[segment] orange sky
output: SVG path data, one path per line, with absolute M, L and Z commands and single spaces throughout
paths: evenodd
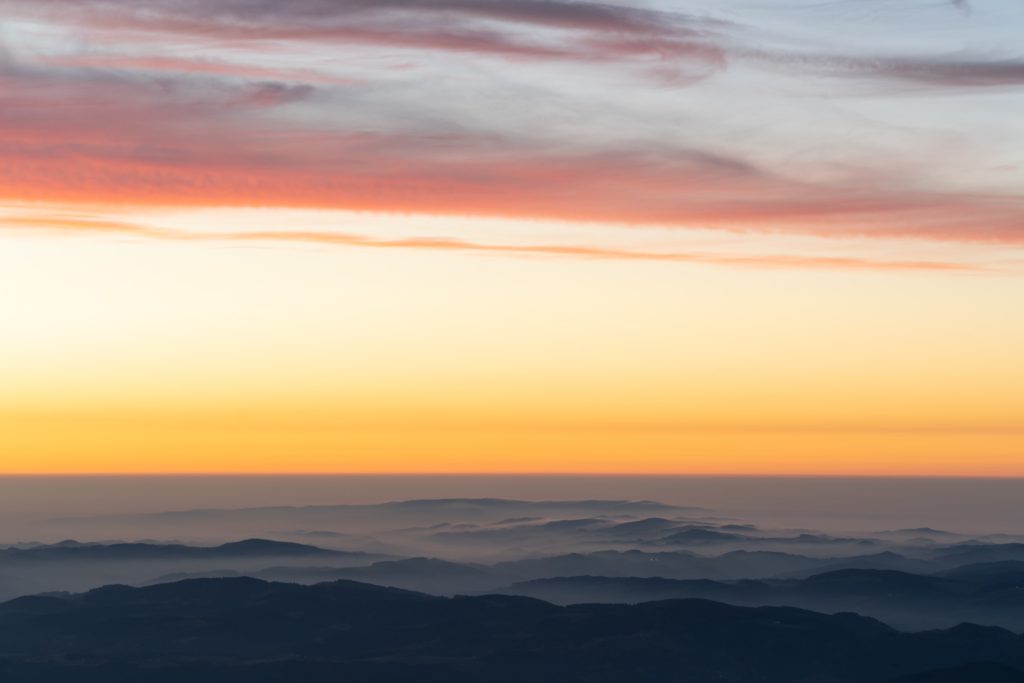
M 335 248 L 297 243 L 181 242 L 101 235 L 77 236 L 20 231 L 6 238 L 0 256 L 5 334 L 2 341 L 0 403 L 3 469 L 13 472 L 110 471 L 635 471 L 1022 474 L 1020 452 L 1024 437 L 1024 323 L 1016 314 L 1024 289 L 1015 275 L 823 268 L 773 268 L 550 256 L 516 257 L 458 252 Z
M 249 16 L 238 7 L 159 0 L 110 0 L 91 13 L 68 1 L 3 4 L 6 21 L 0 39 L 0 473 L 121 472 L 664 472 L 1024 476 L 1024 195 L 1020 89 L 1024 81 L 1009 33 L 1020 8 L 1000 1 L 966 14 L 951 6 L 890 7 L 855 31 L 792 4 L 765 12 L 718 0 L 685 15 L 653 0 L 642 8 L 593 3 L 339 3 L 336 17 L 303 0 Z

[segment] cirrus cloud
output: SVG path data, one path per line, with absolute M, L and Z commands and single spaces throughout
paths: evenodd
M 570 112 L 589 133 L 554 143 L 526 125 L 500 129 L 487 120 L 511 118 L 468 87 L 473 116 L 426 116 L 430 85 L 400 100 L 395 93 L 409 83 L 381 85 L 292 62 L 279 43 L 343 47 L 366 46 L 592 65 L 640 63 L 663 84 L 688 84 L 726 68 L 729 55 L 798 72 L 907 81 L 939 87 L 1013 86 L 1024 79 L 1019 63 L 1009 60 L 982 62 L 940 58 L 842 57 L 745 48 L 735 23 L 673 12 L 567 0 L 298 0 L 290 4 L 260 0 L 93 0 L 89 2 L 0 0 L 12 15 L 112 37 L 106 55 L 87 50 L 0 56 L 0 200 L 69 203 L 141 204 L 159 206 L 272 206 L 528 218 L 843 237 L 894 237 L 1024 244 L 1024 198 L 1018 192 L 946 186 L 897 171 L 880 173 L 888 161 L 882 158 L 838 176 L 790 169 L 783 146 L 772 163 L 748 153 L 741 143 L 699 129 L 700 99 L 657 100 L 655 105 L 607 130 L 588 100 Z M 187 38 L 222 50 L 201 58 L 174 52 L 137 56 L 139 34 L 155 46 L 174 47 Z M 698 120 L 696 131 L 663 140 L 650 131 L 670 130 L 675 116 Z M 267 50 L 265 63 L 253 62 L 253 43 Z M 729 116 L 757 119 L 757 114 L 732 107 Z M 805 145 L 797 132 L 790 144 Z M 714 130 L 711 113 L 702 124 Z

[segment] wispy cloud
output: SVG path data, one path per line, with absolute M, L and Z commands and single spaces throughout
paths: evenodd
M 257 42 L 296 41 L 470 53 L 516 58 L 604 61 L 650 56 L 694 62 L 703 71 L 724 65 L 724 52 L 711 40 L 713 22 L 679 13 L 654 11 L 602 3 L 550 0 L 428 0 L 412 3 L 401 0 L 366 2 L 362 0 L 297 0 L 286 3 L 259 0 L 203 2 L 196 0 L 99 0 L 85 5 L 67 0 L 9 2 L 22 14 L 61 21 L 74 21 L 103 30 L 138 31 L 224 40 Z
M 868 178 L 841 184 L 796 182 L 740 160 L 696 149 L 544 149 L 536 142 L 464 131 L 457 133 L 349 132 L 298 128 L 263 117 L 262 110 L 310 97 L 309 89 L 269 84 L 242 84 L 232 88 L 188 88 L 180 84 L 110 79 L 85 82 L 53 75 L 39 78 L 8 74 L 0 88 L 0 195 L 9 200 L 165 205 L 299 207 L 554 219 L 830 235 L 912 236 L 948 240 L 1023 242 L 1024 199 L 1012 196 L 931 192 L 894 186 Z
M 72 28 L 110 32 L 126 42 L 108 54 L 69 51 L 18 58 L 0 54 L 0 200 L 146 205 L 299 207 L 563 220 L 828 236 L 914 237 L 922 239 L 1024 244 L 1024 197 L 1004 183 L 989 190 L 964 183 L 931 183 L 909 171 L 889 171 L 887 158 L 851 161 L 849 173 L 819 172 L 845 166 L 846 145 L 807 171 L 791 168 L 789 149 L 810 146 L 795 127 L 771 154 L 753 153 L 711 118 L 749 120 L 735 131 L 769 128 L 745 99 L 700 119 L 701 99 L 659 99 L 608 125 L 591 100 L 556 111 L 559 118 L 579 120 L 580 135 L 553 142 L 525 125 L 490 126 L 490 119 L 512 120 L 470 86 L 458 92 L 472 102 L 473 116 L 421 115 L 433 96 L 429 88 L 400 100 L 406 80 L 372 100 L 375 89 L 287 61 L 250 64 L 254 42 L 272 51 L 285 41 L 312 41 L 327 45 L 375 45 L 531 59 L 630 64 L 663 83 L 684 84 L 724 67 L 730 54 L 787 71 L 961 88 L 1024 84 L 1022 63 L 931 57 L 842 57 L 745 46 L 737 25 L 679 13 L 583 1 L 537 0 L 301 0 L 285 3 L 262 0 L 97 0 L 85 4 L 64 0 L 0 1 L 6 11 Z M 183 37 L 209 41 L 211 56 L 135 55 L 129 50 Z M 816 129 L 817 118 L 800 116 Z M 347 117 L 363 106 L 362 118 Z
M 228 233 L 202 233 L 147 226 L 128 222 L 81 217 L 53 216 L 0 217 L 0 226 L 17 230 L 31 230 L 70 235 L 102 234 L 178 241 L 261 242 L 298 243 L 357 248 L 403 250 L 449 251 L 516 256 L 540 256 L 600 260 L 672 262 L 760 268 L 806 268 L 910 271 L 980 271 L 981 267 L 967 264 L 941 261 L 909 261 L 827 256 L 718 254 L 692 251 L 647 251 L 564 244 L 501 244 L 469 241 L 447 237 L 416 237 L 384 239 L 363 235 L 331 231 L 293 231 L 271 230 L 236 231 Z
M 50 57 L 42 60 L 45 64 L 57 67 L 122 71 L 136 71 L 190 75 L 201 75 L 220 76 L 273 82 L 317 84 L 343 86 L 361 83 L 359 79 L 341 77 L 311 69 L 300 69 L 278 68 L 206 58 L 191 58 L 176 56 L 147 56 L 116 54 L 76 54 Z
M 337 0 L 327 3 L 317 0 L 296 0 L 286 3 L 257 0 L 142 0 L 98 0 L 84 4 L 70 0 L 9 0 L 5 3 L 21 14 L 62 22 L 74 22 L 106 31 L 130 31 L 265 44 L 268 49 L 274 41 L 305 42 L 478 54 L 520 59 L 608 62 L 657 59 L 660 63 L 654 70 L 664 83 L 688 83 L 725 68 L 731 58 L 754 58 L 790 68 L 826 75 L 891 79 L 938 87 L 994 87 L 1024 84 L 1024 60 L 934 54 L 903 56 L 882 53 L 870 56 L 821 53 L 810 50 L 765 49 L 750 42 L 743 25 L 675 11 L 663 11 L 581 0 L 424 0 L 413 3 L 403 0 Z M 972 6 L 965 0 L 951 0 L 952 6 L 969 15 Z M 159 57 L 149 63 L 158 68 Z
M 741 55 L 793 69 L 834 77 L 857 78 L 880 81 L 896 81 L 940 88 L 986 88 L 1024 85 L 1024 59 L 986 59 L 960 56 L 903 57 L 882 55 L 873 57 L 821 54 L 802 54 L 754 50 L 736 51 Z

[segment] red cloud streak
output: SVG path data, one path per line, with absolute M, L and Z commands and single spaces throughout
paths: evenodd
M 102 234 L 181 241 L 264 242 L 294 242 L 358 248 L 471 252 L 526 256 L 570 257 L 599 260 L 678 262 L 763 268 L 813 268 L 894 271 L 905 270 L 928 271 L 980 271 L 981 267 L 943 261 L 884 260 L 850 257 L 775 254 L 771 255 L 743 255 L 688 252 L 645 251 L 562 244 L 499 244 L 468 241 L 445 237 L 382 239 L 361 235 L 329 231 L 250 231 L 214 234 L 189 232 L 149 227 L 126 222 L 57 216 L 0 218 L 0 228 L 29 229 L 80 235 Z
M 900 188 L 897 182 L 863 180 L 836 186 L 793 181 L 736 160 L 696 150 L 666 148 L 646 149 L 550 148 L 535 142 L 464 131 L 449 133 L 338 130 L 290 121 L 280 110 L 317 96 L 316 87 L 268 81 L 230 84 L 195 80 L 121 78 L 100 72 L 31 70 L 0 62 L 0 200 L 184 206 L 279 206 L 555 219 L 833 235 L 885 235 L 957 240 L 1024 242 L 1024 201 L 1021 197 L 974 195 Z

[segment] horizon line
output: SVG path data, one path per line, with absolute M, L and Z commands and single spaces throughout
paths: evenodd
M 267 472 L 209 472 L 170 471 L 160 472 L 0 472 L 0 478 L 121 478 L 159 478 L 164 477 L 201 478 L 205 477 L 214 478 L 241 477 L 245 478 L 300 477 L 415 477 L 430 478 L 455 477 L 562 478 L 566 477 L 587 478 L 641 478 L 662 477 L 685 478 L 748 478 L 771 479 L 797 478 L 802 479 L 932 479 L 943 480 L 958 479 L 981 480 L 1024 480 L 1024 474 L 893 474 L 789 473 L 755 473 L 673 472 L 439 472 L 337 472 L 333 471 Z

